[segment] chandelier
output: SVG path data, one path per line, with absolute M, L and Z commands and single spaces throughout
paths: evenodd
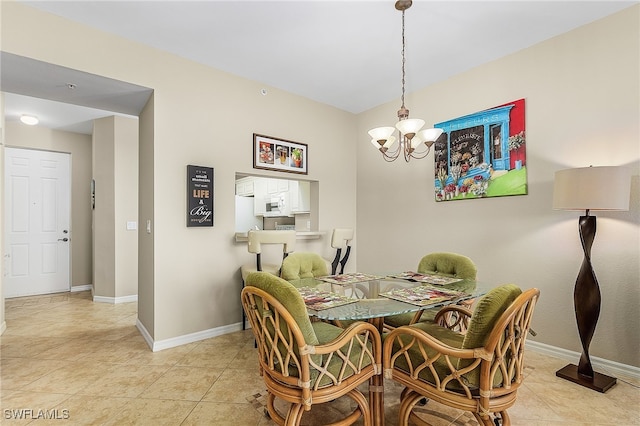
M 412 0 L 397 0 L 394 7 L 402 12 L 402 87 L 401 106 L 397 114 L 399 120 L 394 127 L 377 127 L 368 132 L 372 139 L 371 143 L 380 151 L 384 159 L 389 162 L 395 161 L 402 153 L 405 161 L 409 162 L 411 158 L 421 159 L 427 156 L 433 144 L 444 130 L 431 128 L 422 129 L 426 122 L 421 119 L 409 119 L 409 111 L 404 105 L 405 91 L 405 12 L 412 4 Z M 390 150 L 396 140 L 394 133 L 398 129 L 398 142 L 393 150 Z

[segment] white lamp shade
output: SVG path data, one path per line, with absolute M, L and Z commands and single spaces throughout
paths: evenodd
M 629 210 L 631 180 L 629 170 L 623 167 L 607 166 L 600 167 L 588 167 L 562 170 L 555 172 L 553 202 L 553 208 L 561 210 L 603 210 L 624 211 Z
M 373 146 L 377 149 L 379 149 L 382 147 L 388 148 L 394 143 L 396 139 L 394 136 L 390 136 L 385 142 L 383 145 L 379 145 L 381 144 L 375 139 L 372 139 L 371 142 Z
M 369 130 L 368 133 L 372 138 L 372 139 L 376 141 L 379 140 L 385 140 L 389 139 L 395 130 L 393 127 L 380 127 Z
M 405 119 L 400 121 L 396 123 L 396 128 L 404 135 L 412 133 L 416 133 L 425 125 L 425 121 L 421 119 Z
M 443 132 L 443 129 L 435 128 L 428 128 L 422 130 L 418 132 L 414 138 L 418 138 L 422 142 L 435 142 L 440 136 Z

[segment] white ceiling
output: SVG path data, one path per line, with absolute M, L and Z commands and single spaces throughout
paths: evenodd
M 359 113 L 386 102 L 401 98 L 401 13 L 395 9 L 393 0 L 320 1 L 316 0 L 296 1 L 108 1 L 22 1 L 29 5 L 144 44 L 241 76 L 355 113 Z M 545 40 L 638 3 L 638 1 L 442 1 L 416 0 L 406 14 L 406 91 L 414 91 Z M 4 107 L 14 115 L 28 107 L 24 96 L 8 96 Z M 3 75 L 3 91 L 6 86 Z

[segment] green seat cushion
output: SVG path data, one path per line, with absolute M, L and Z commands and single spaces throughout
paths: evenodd
M 333 381 L 330 374 L 337 378 L 346 362 L 338 355 L 334 354 L 331 358 L 326 368 L 330 375 L 322 375 L 321 377 L 319 371 L 315 369 L 311 369 L 311 377 L 312 387 L 315 386 L 317 380 L 320 378 L 320 382 L 317 387 L 323 387 L 333 385 Z M 325 322 L 318 321 L 311 324 L 318 338 L 320 345 L 329 343 L 337 338 L 345 330 L 341 328 Z M 358 345 L 354 344 L 351 349 L 349 360 L 354 365 L 358 365 L 362 350 Z M 356 373 L 351 366 L 347 363 L 343 380 L 355 374 Z M 372 364 L 373 360 L 369 357 L 364 358 L 363 367 Z M 345 355 L 348 351 L 349 347 L 348 343 L 340 349 Z M 326 362 L 328 355 L 324 355 L 322 362 Z M 371 343 L 367 345 L 371 351 Z
M 405 325 L 409 325 L 411 321 L 415 315 L 415 312 L 406 313 L 385 317 L 385 324 L 388 324 L 393 327 L 399 327 Z M 423 311 L 421 316 L 419 322 L 433 322 L 436 315 L 439 309 L 428 309 Z
M 327 275 L 328 271 L 326 262 L 322 257 L 315 253 L 309 253 L 299 252 L 290 254 L 283 260 L 281 272 L 281 277 L 287 280 L 292 280 L 316 277 Z
M 420 329 L 443 343 L 456 348 L 461 348 L 464 336 L 448 329 L 429 322 L 419 322 L 409 327 Z M 418 346 L 414 345 L 408 351 L 409 357 L 414 368 L 419 366 L 424 362 L 424 358 Z M 441 379 L 450 373 L 445 357 L 439 357 L 433 364 L 436 373 Z M 424 368 L 418 375 L 419 379 L 433 384 L 435 381 L 432 373 L 429 368 Z M 408 364 L 405 357 L 401 356 L 396 359 L 394 367 L 409 372 Z M 447 387 L 448 389 L 455 390 L 461 389 L 460 385 L 456 382 L 452 380 Z M 432 357 L 438 353 L 431 349 L 427 346 L 423 346 L 428 357 Z M 452 357 L 450 360 L 454 366 L 458 363 L 458 359 Z M 399 351 L 399 345 L 394 342 L 393 352 Z M 411 336 L 404 336 L 403 341 L 406 343 Z

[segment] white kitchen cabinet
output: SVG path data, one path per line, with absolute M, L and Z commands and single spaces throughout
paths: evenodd
M 277 186 L 277 190 L 279 193 L 284 192 L 288 192 L 289 190 L 289 185 L 290 181 L 281 179 L 278 179 Z
M 266 178 L 267 189 L 267 193 L 271 195 L 276 194 L 278 191 L 278 180 L 276 179 L 268 178 L 267 180 Z
M 291 214 L 302 213 L 308 213 L 310 210 L 310 183 L 303 181 L 289 181 L 289 190 L 291 210 Z
M 268 213 L 267 216 L 288 216 L 299 213 L 308 213 L 310 209 L 310 183 L 308 182 L 269 178 L 251 177 L 251 187 L 245 189 L 241 178 L 236 183 L 236 189 L 237 195 L 242 195 L 241 191 L 251 191 L 254 198 L 254 214 L 257 216 L 264 216 L 266 212 L 266 204 L 268 200 L 280 199 L 281 210 L 277 213 Z
M 267 179 L 255 178 L 253 182 L 254 200 L 254 213 L 256 216 L 260 216 L 264 215 L 266 209 L 265 200 L 267 196 Z
M 254 177 L 246 177 L 236 181 L 236 195 L 248 197 L 254 195 Z
M 289 191 L 289 180 L 271 178 L 267 178 L 267 194 L 274 195 Z

